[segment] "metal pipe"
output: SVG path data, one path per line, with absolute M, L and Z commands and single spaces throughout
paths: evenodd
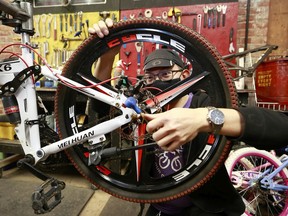
M 247 50 L 248 46 L 248 40 L 249 26 L 250 12 L 250 8 L 251 0 L 247 0 L 246 15 L 246 20 L 245 33 L 244 48 L 244 50 Z

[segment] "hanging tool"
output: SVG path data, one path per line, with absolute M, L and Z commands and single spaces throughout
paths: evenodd
M 103 11 L 99 12 L 99 14 L 102 18 L 104 21 L 110 16 L 110 12 L 108 11 Z
M 227 9 L 227 5 L 222 5 L 222 15 L 223 13 L 222 18 L 222 26 L 224 27 L 225 26 L 226 14 Z
M 115 13 L 112 13 L 112 18 L 111 18 L 115 24 L 116 21 L 117 23 L 117 17 Z
M 40 15 L 36 15 L 34 18 L 35 22 L 35 33 L 34 37 L 40 37 L 40 28 L 39 24 L 40 20 Z
M 63 32 L 63 14 L 60 14 L 60 31 Z
M 87 29 L 89 29 L 89 20 L 87 18 L 85 22 L 86 22 Z
M 234 44 L 233 43 L 234 29 L 235 28 L 231 27 L 229 37 L 229 43 L 230 41 L 229 48 L 229 53 L 231 53 L 235 52 Z
M 168 18 L 168 14 L 167 11 L 163 11 L 162 13 L 162 17 L 163 19 L 167 19 Z
M 129 15 L 130 19 L 134 19 L 135 18 L 135 14 L 131 14 Z
M 208 11 L 208 28 L 211 28 L 212 24 L 212 8 L 209 8 Z
M 45 37 L 46 35 L 46 19 L 47 15 L 46 14 L 42 14 L 41 16 L 42 26 L 42 31 L 41 36 Z
M 149 17 L 148 18 L 152 17 L 152 10 L 150 9 L 146 9 L 144 12 L 145 17 Z
M 217 22 L 217 9 L 215 8 L 212 9 L 213 17 L 213 22 L 212 27 L 215 28 L 216 28 Z
M 204 14 L 204 26 L 202 27 L 206 28 L 208 21 L 208 13 L 209 7 L 208 6 L 204 6 L 203 8 Z
M 197 19 L 195 18 L 193 18 L 193 22 L 192 29 L 195 31 L 197 31 Z
M 170 8 L 170 10 L 168 12 L 168 17 L 172 17 L 172 21 L 175 22 L 181 23 L 181 16 L 182 14 L 180 9 L 173 7 L 174 8 Z
M 78 14 L 76 11 L 74 14 L 74 31 L 77 32 L 77 22 Z
M 51 30 L 51 23 L 53 19 L 53 17 L 51 13 L 49 13 L 48 16 L 48 26 L 46 34 L 46 38 L 50 38 Z
M 143 43 L 141 42 L 135 42 L 135 46 L 137 53 L 137 75 L 140 75 L 141 70 L 140 65 L 141 67 L 141 50 L 143 46 Z
M 69 22 L 70 32 L 71 34 L 73 30 L 73 18 L 72 14 L 70 14 L 69 18 Z
M 83 13 L 81 10 L 79 13 L 78 11 L 79 23 L 79 28 L 81 32 L 82 30 L 82 25 Z
M 168 12 L 168 17 L 172 17 L 172 21 L 175 22 L 176 22 L 175 8 L 173 7 L 174 8 L 170 8 L 170 10 Z
M 58 16 L 54 15 L 54 39 L 56 42 L 57 38 L 57 17 Z
M 49 52 L 49 45 L 48 41 L 44 41 L 46 42 L 43 42 L 43 51 L 42 49 L 43 53 L 43 55 L 42 53 L 44 61 L 46 61 L 47 55 Z M 46 62 L 43 62 L 44 65 Z
M 68 13 L 64 14 L 65 20 L 65 31 L 68 32 L 68 14 L 66 14 Z
M 129 67 L 131 64 L 131 62 L 127 63 L 123 61 L 123 63 L 125 66 L 126 71 L 128 71 Z
M 222 6 L 221 5 L 217 5 L 216 7 L 217 13 L 217 27 L 220 27 L 221 20 L 221 16 Z
M 197 20 L 198 26 L 198 33 L 200 34 L 201 33 L 202 21 L 202 16 L 203 15 L 199 14 L 197 16 L 198 22 Z

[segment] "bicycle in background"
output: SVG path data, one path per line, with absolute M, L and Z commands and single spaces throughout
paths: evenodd
M 241 195 L 246 205 L 246 214 L 251 215 L 280 216 L 284 216 L 288 214 L 288 204 L 287 200 L 288 190 L 288 172 L 287 168 L 288 163 L 288 159 L 287 155 L 283 155 L 279 158 L 270 152 L 256 149 L 252 147 L 245 146 L 233 151 L 229 156 L 225 163 L 229 175 L 232 183 Z

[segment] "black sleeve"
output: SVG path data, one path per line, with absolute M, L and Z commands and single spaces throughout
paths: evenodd
M 260 149 L 270 150 L 284 147 L 288 145 L 288 116 L 284 113 L 279 112 L 267 109 L 260 108 L 256 107 L 242 107 L 237 109 L 241 113 L 244 120 L 244 129 L 242 135 L 236 140 L 242 141 L 249 145 L 253 146 Z
M 190 107 L 191 108 L 205 107 L 210 105 L 211 104 L 211 100 L 207 93 L 204 90 L 200 89 L 196 90 L 198 91 L 193 92 L 193 96 L 192 101 Z

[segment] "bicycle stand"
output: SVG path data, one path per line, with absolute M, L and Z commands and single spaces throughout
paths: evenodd
M 45 174 L 30 164 L 33 160 L 33 158 L 28 156 L 24 156 L 26 157 L 18 161 L 17 166 L 20 168 L 25 168 L 35 176 L 44 181 L 36 190 L 32 195 L 32 208 L 34 209 L 34 213 L 37 214 L 43 214 L 49 212 L 53 209 L 59 204 L 60 204 L 63 197 L 62 198 L 61 192 L 65 187 L 65 183 Z

